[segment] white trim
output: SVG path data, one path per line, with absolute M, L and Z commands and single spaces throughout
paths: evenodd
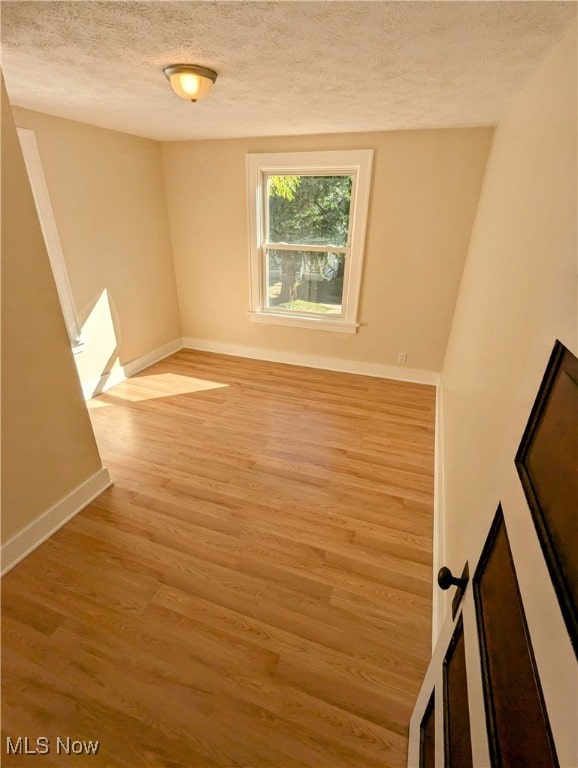
M 39 516 L 22 530 L 3 544 L 1 550 L 2 576 L 45 541 L 54 533 L 112 484 L 107 468 L 101 468 L 100 470 Z
M 359 326 L 357 323 L 349 323 L 343 320 L 336 319 L 331 321 L 328 316 L 324 315 L 317 317 L 285 313 L 277 313 L 267 310 L 268 311 L 252 312 L 247 313 L 251 322 L 273 324 L 324 331 L 330 331 L 348 333 L 352 334 L 356 333 Z
M 183 348 L 234 356 L 320 369 L 395 380 L 436 386 L 439 380 L 439 373 L 431 371 L 405 368 L 374 363 L 321 356 L 281 352 L 272 350 L 235 345 L 209 340 L 184 337 L 182 343 Z
M 444 622 L 447 608 L 446 593 L 439 589 L 437 582 L 437 574 L 439 570 L 445 563 L 445 532 L 444 509 L 444 476 L 443 453 L 443 412 L 442 385 L 441 380 L 437 383 L 436 392 L 434 471 L 433 544 L 432 614 L 432 649 L 435 647 Z
M 91 379 L 82 383 L 82 388 L 83 394 L 86 400 L 102 392 L 106 391 L 146 368 L 176 352 L 182 348 L 182 339 L 178 338 L 118 368 L 112 369 L 111 373 L 105 374 L 98 378 Z
M 272 243 L 264 241 L 261 246 L 266 250 L 271 249 L 289 251 L 306 251 L 322 253 L 332 253 L 337 252 L 347 254 L 351 249 L 347 246 L 321 245 L 314 245 L 294 243 L 287 244 L 285 243 Z
M 28 176 L 49 259 L 51 266 L 63 314 L 70 338 L 73 345 L 81 339 L 81 329 L 78 321 L 72 289 L 70 283 L 58 230 L 55 219 L 49 192 L 34 131 L 29 129 L 17 128 L 17 131 Z
M 246 159 L 247 183 L 250 284 L 250 312 L 258 317 L 257 322 L 291 325 L 304 328 L 318 328 L 321 324 L 325 325 L 325 330 L 355 333 L 358 327 L 357 320 L 369 202 L 373 149 L 357 150 L 248 154 Z M 282 324 L 275 312 L 266 312 L 265 281 L 265 247 L 275 248 L 276 244 L 267 242 L 266 222 L 267 214 L 263 190 L 263 181 L 266 176 L 285 173 L 300 175 L 350 175 L 352 179 L 348 242 L 345 248 L 321 247 L 320 250 L 339 250 L 348 254 L 345 260 L 342 304 L 343 324 L 337 324 L 329 317 L 320 317 L 317 324 L 302 323 L 303 318 L 290 312 L 285 313 Z M 296 247 L 292 244 L 281 244 L 281 250 L 308 250 L 307 246 Z

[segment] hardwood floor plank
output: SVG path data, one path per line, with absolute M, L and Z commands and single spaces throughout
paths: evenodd
M 333 703 L 352 713 L 401 735 L 407 735 L 407 724 L 411 715 L 412 707 L 395 699 L 389 698 L 387 694 L 365 686 L 350 679 L 352 675 L 338 675 L 333 667 L 320 669 L 292 658 L 282 658 L 278 666 L 274 679 L 300 688 L 323 700 Z
M 89 410 L 103 459 L 115 483 L 3 578 L 3 739 L 44 735 L 99 740 L 102 748 L 89 764 L 109 768 L 299 768 L 400 768 L 405 765 L 408 722 L 430 654 L 433 469 L 435 394 L 433 387 L 182 350 L 89 402 Z M 78 765 L 78 757 L 4 755 L 2 765 Z
M 2 621 L 11 618 L 44 634 L 51 635 L 62 623 L 64 619 L 62 614 L 39 601 L 27 596 L 8 590 L 2 594 Z
M 75 666 L 72 670 L 63 659 L 50 666 L 31 657 L 30 651 L 23 656 L 22 649 L 8 651 L 9 664 L 16 670 L 21 669 L 20 678 L 26 677 L 25 693 L 35 689 L 50 695 L 52 707 L 49 723 L 42 732 L 63 738 L 62 722 L 66 732 L 76 738 L 98 739 L 101 745 L 97 757 L 90 756 L 90 765 L 111 766 L 152 766 L 160 768 L 168 765 L 197 766 L 235 766 L 235 756 L 231 757 L 219 745 L 218 736 L 226 743 L 222 729 L 214 728 L 209 720 L 197 714 L 188 691 L 188 698 L 175 697 L 158 673 L 148 675 L 142 664 L 133 664 L 132 659 L 120 657 L 126 666 L 125 676 L 118 675 L 118 653 L 109 661 L 102 649 L 91 648 L 85 639 L 71 635 L 60 638 L 62 643 L 74 643 Z M 70 684 L 73 680 L 75 692 L 74 706 L 71 712 L 58 710 L 59 699 L 66 705 L 71 699 Z M 241 745 L 235 745 L 233 752 L 254 760 L 254 754 L 246 755 Z M 24 720 L 30 732 L 30 709 L 26 707 Z M 165 706 L 171 707 L 171 720 L 162 716 Z M 19 756 L 12 758 L 15 764 L 22 764 Z M 197 727 L 190 738 L 188 730 Z M 56 765 L 68 764 L 62 759 Z

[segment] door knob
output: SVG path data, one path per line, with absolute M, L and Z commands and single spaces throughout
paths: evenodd
M 452 585 L 462 589 L 465 589 L 468 579 L 463 577 L 459 578 L 454 576 L 449 568 L 444 566 L 439 570 L 437 578 L 438 584 L 442 590 L 448 590 Z

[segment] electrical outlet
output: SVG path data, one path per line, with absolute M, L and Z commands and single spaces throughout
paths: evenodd
M 407 359 L 407 353 L 405 352 L 398 352 L 397 358 L 397 362 L 401 364 L 405 364 Z

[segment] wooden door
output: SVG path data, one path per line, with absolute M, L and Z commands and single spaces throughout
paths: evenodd
M 577 581 L 576 572 L 578 493 L 578 360 L 557 341 L 516 454 L 514 471 L 519 475 L 519 494 L 499 504 L 466 585 L 461 586 L 438 640 L 410 725 L 409 768 L 431 765 L 461 768 L 549 768 L 578 766 L 576 723 L 578 704 L 578 679 L 575 661 Z M 541 630 L 533 639 L 517 569 L 536 572 L 536 587 L 548 598 Z M 520 536 L 520 530 L 530 531 L 539 546 L 519 547 L 515 559 L 509 537 Z M 509 506 L 516 509 L 508 516 Z

